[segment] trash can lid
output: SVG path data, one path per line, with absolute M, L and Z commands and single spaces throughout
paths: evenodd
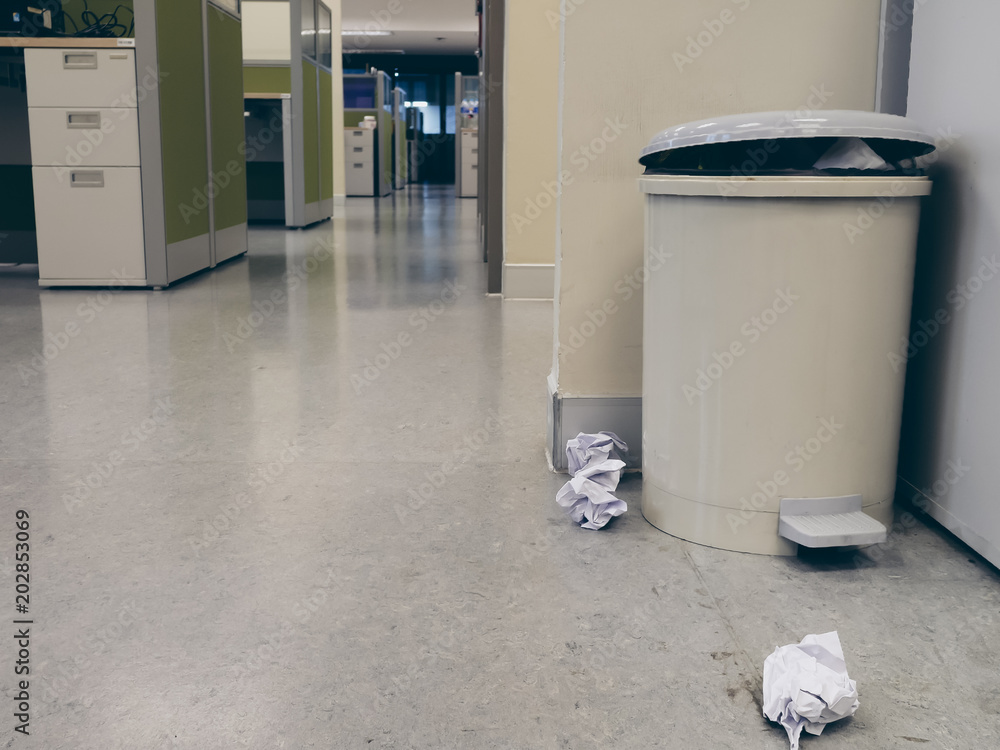
M 935 149 L 934 138 L 908 118 L 894 115 L 848 110 L 822 110 L 803 114 L 789 111 L 778 111 L 724 116 L 674 126 L 657 134 L 642 152 L 639 162 L 647 167 L 655 162 L 658 154 L 688 148 L 746 141 L 770 141 L 778 139 L 802 140 L 820 138 L 860 138 L 874 145 L 891 143 L 891 151 L 895 161 L 918 157 L 929 153 Z

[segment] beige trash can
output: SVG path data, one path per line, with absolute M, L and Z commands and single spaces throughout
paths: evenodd
M 643 153 L 647 247 L 669 260 L 647 279 L 644 304 L 643 515 L 653 526 L 680 538 L 725 550 L 793 556 L 801 543 L 813 547 L 871 544 L 885 539 L 885 525 L 891 525 L 920 204 L 932 185 L 910 160 L 933 150 L 933 139 L 904 118 L 859 112 L 831 112 L 805 119 L 788 113 L 753 114 L 689 124 L 662 132 Z

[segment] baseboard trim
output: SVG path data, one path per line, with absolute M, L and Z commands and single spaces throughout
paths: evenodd
M 328 217 L 323 217 L 322 205 L 320 201 L 312 203 L 305 204 L 305 225 L 307 226 Z
M 142 288 L 152 286 L 144 279 L 56 279 L 40 278 L 38 283 L 40 287 L 106 287 L 114 289 L 117 288 Z
M 565 452 L 567 441 L 580 433 L 613 432 L 627 442 L 630 450 L 626 465 L 630 469 L 641 469 L 642 454 L 642 397 L 588 397 L 564 396 L 559 393 L 554 379 L 550 374 L 548 382 L 548 429 L 546 453 L 552 470 L 559 472 L 567 472 L 568 468 Z
M 555 276 L 555 264 L 504 264 L 503 295 L 505 300 L 553 300 L 554 296 Z
M 199 236 L 167 245 L 167 277 L 168 283 L 172 283 L 211 266 L 210 257 L 210 237 L 207 233 Z
M 216 231 L 216 262 L 220 263 L 247 252 L 248 248 L 248 224 L 244 223 Z

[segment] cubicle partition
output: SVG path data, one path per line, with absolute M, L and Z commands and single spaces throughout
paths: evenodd
M 243 0 L 243 24 L 246 125 L 248 160 L 248 195 L 252 219 L 276 220 L 278 201 L 284 202 L 284 222 L 291 227 L 302 227 L 332 217 L 334 209 L 334 107 L 332 65 L 334 50 L 339 54 L 339 35 L 334 35 L 330 8 L 319 0 Z M 277 140 L 279 127 L 282 149 L 251 146 L 265 139 Z M 274 119 L 280 110 L 280 123 Z
M 116 37 L 8 37 L 0 39 L 0 54 L 8 70 L 0 136 L 20 148 L 19 162 L 0 149 L 0 160 L 13 163 L 0 168 L 0 184 L 20 202 L 0 213 L 0 234 L 16 233 L 16 242 L 0 244 L 0 261 L 29 260 L 35 245 L 41 286 L 105 286 L 163 287 L 246 251 L 245 165 L 239 149 L 243 138 L 240 16 L 231 0 L 139 0 L 114 3 L 114 9 L 90 0 L 90 13 L 114 13 L 105 30 Z M 75 3 L 66 3 L 67 30 L 91 20 Z
M 240 19 L 224 12 L 208 12 L 207 17 L 208 112 L 211 137 L 211 173 L 231 179 L 224 189 L 219 190 L 213 204 L 214 261 L 218 263 L 246 252 L 247 246 L 248 203 L 245 164 L 244 132 L 242 27 Z M 227 2 L 236 5 L 235 0 L 219 0 L 224 6 Z

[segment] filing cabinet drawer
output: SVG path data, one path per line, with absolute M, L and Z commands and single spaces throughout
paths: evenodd
M 462 175 L 461 194 L 465 197 L 474 197 L 478 195 L 478 182 L 479 178 L 478 169 L 478 165 L 472 164 L 464 163 L 462 169 Z
M 365 160 L 370 161 L 374 161 L 374 147 L 370 145 L 365 145 L 348 143 L 346 149 L 345 157 L 346 161 L 360 161 Z
M 91 166 L 140 166 L 138 109 L 78 109 L 29 107 L 29 117 L 32 165 L 37 166 L 61 166 L 68 167 Z
M 26 86 L 29 107 L 100 107 L 111 108 L 136 106 L 136 75 L 134 50 L 121 48 L 107 49 L 38 49 L 30 48 L 25 50 Z
M 345 163 L 346 189 L 347 195 L 360 196 L 374 196 L 374 164 L 370 161 L 360 161 L 350 160 Z
M 368 156 L 361 158 L 356 158 L 351 155 L 348 155 L 345 162 L 346 168 L 350 170 L 357 170 L 366 169 L 370 173 L 374 173 L 374 157 Z
M 463 132 L 462 135 L 461 142 L 463 155 L 474 153 L 478 153 L 479 145 L 479 136 L 478 132 Z
M 345 131 L 345 145 L 349 154 L 355 146 L 360 146 L 372 151 L 374 150 L 375 139 L 374 138 L 375 131 L 370 129 L 354 128 L 347 128 Z
M 145 279 L 145 267 L 140 168 L 86 168 L 67 170 L 57 167 L 32 167 L 40 278 L 54 280 Z

